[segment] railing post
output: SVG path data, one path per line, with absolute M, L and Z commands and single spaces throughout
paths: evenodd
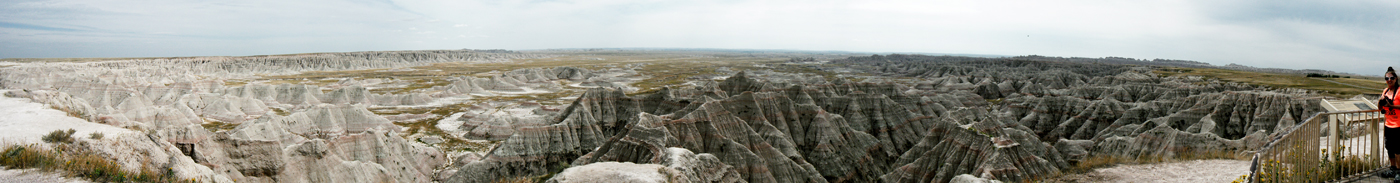
M 1338 157 L 1334 154 L 1343 153 L 1340 148 L 1341 144 L 1339 131 L 1340 125 L 1336 115 L 1329 114 L 1325 114 L 1328 122 L 1327 122 L 1329 129 L 1329 140 L 1328 151 L 1325 158 L 1331 160 L 1331 162 L 1336 162 L 1340 160 L 1334 158 L 1332 157 Z
M 1350 111 L 1317 113 L 1292 129 L 1289 129 L 1256 152 L 1249 179 L 1254 182 L 1318 182 L 1345 180 L 1368 176 L 1363 174 L 1383 169 L 1388 166 L 1388 160 L 1393 157 L 1386 157 L 1382 142 L 1385 135 L 1383 129 L 1383 118 L 1377 110 L 1368 111 Z M 1355 132 L 1349 140 L 1343 140 L 1347 130 L 1341 130 L 1351 125 L 1358 125 L 1356 130 L 1367 129 Z M 1321 135 L 1326 131 L 1328 140 L 1323 141 Z M 1321 146 L 1329 148 L 1320 152 Z M 1360 148 L 1369 145 L 1369 150 Z M 1350 146 L 1345 150 L 1341 149 L 1345 146 Z M 1324 165 L 1321 161 L 1330 162 Z M 1364 140 L 1370 140 L 1370 142 L 1360 142 Z M 1321 131 L 1324 127 L 1329 130 Z
M 1382 134 L 1383 132 L 1376 120 L 1374 122 L 1375 113 L 1366 113 L 1366 116 L 1365 120 L 1367 124 L 1368 129 L 1374 131 L 1371 135 L 1370 144 L 1371 155 L 1372 159 L 1371 162 L 1383 162 L 1382 165 L 1390 165 L 1385 158 L 1386 154 L 1382 154 L 1380 145 L 1381 135 L 1388 135 L 1390 134 Z M 1387 166 L 1380 166 L 1385 167 Z
M 1314 135 L 1321 132 L 1319 129 L 1328 122 L 1324 115 L 1322 118 L 1314 118 L 1309 130 L 1308 133 L 1301 134 L 1293 137 L 1294 141 L 1300 147 L 1303 152 L 1304 156 L 1295 158 L 1300 160 L 1295 160 L 1289 165 L 1294 166 L 1289 168 L 1290 174 L 1294 175 L 1301 174 L 1304 168 L 1300 166 L 1308 166 L 1306 165 L 1316 166 L 1320 165 L 1320 161 L 1322 158 L 1317 150 L 1323 142 L 1319 141 L 1319 137 Z M 1320 182 L 1326 179 L 1320 176 L 1294 176 L 1296 181 L 1289 181 L 1292 182 Z

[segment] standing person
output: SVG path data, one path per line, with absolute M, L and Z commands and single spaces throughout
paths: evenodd
M 1383 91 L 1377 105 L 1384 115 L 1385 121 L 1384 133 L 1386 150 L 1390 157 L 1390 161 L 1391 167 L 1383 176 L 1392 178 L 1393 182 L 1400 182 L 1400 176 L 1396 176 L 1400 171 L 1400 103 L 1395 100 L 1398 87 L 1397 80 L 1397 76 L 1393 67 L 1388 67 L 1384 77 L 1387 85 Z

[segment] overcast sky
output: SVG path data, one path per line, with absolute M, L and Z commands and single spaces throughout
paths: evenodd
M 999 1 L 991 0 L 944 1 L 915 0 L 905 1 L 751 0 L 686 1 L 630 0 L 439 1 L 433 0 L 221 0 L 199 1 L 154 0 L 3 0 L 0 4 L 0 58 L 47 57 L 137 57 L 251 55 L 320 52 L 441 49 L 517 49 L 651 47 L 682 48 L 775 49 L 874 52 L 908 52 L 1095 57 L 1116 56 L 1145 59 L 1160 58 L 1203 61 L 1219 65 L 1234 63 L 1259 67 L 1330 70 L 1379 76 L 1386 66 L 1400 66 L 1400 0 L 1345 1 L 1235 0 L 1170 1 L 1140 0 Z

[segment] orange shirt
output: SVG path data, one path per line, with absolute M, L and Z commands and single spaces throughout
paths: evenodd
M 1381 109 L 1389 111 L 1387 116 L 1385 114 L 1385 126 L 1389 128 L 1400 128 L 1400 108 L 1394 107 L 1381 107 Z M 1387 87 L 1382 94 L 1382 98 L 1390 98 L 1392 101 L 1392 105 L 1400 106 L 1400 100 L 1395 100 L 1396 93 L 1395 91 L 1391 91 Z

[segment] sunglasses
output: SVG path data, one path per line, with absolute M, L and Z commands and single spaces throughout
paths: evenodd
M 1394 80 L 1397 78 L 1393 76 L 1387 76 L 1383 78 L 1388 81 L 1393 80 Z

